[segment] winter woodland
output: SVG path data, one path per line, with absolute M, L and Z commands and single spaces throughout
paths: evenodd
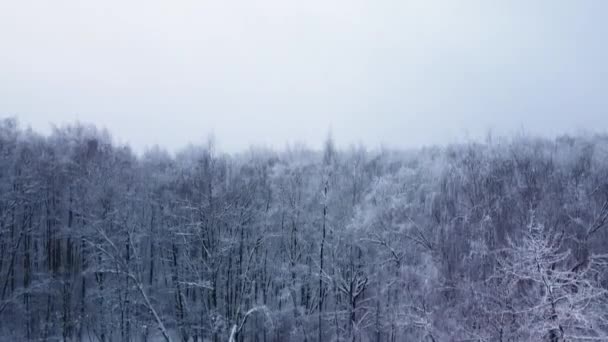
M 109 133 L 81 123 L 57 128 L 47 136 L 20 127 L 16 119 L 0 120 L 0 341 L 229 341 L 233 342 L 312 341 L 389 342 L 414 341 L 608 341 L 608 136 L 590 134 L 549 139 L 523 135 L 412 150 L 368 149 L 360 145 L 338 150 L 329 137 L 320 151 L 296 145 L 277 151 L 257 147 L 235 154 L 225 154 L 210 142 L 171 153 L 155 147 L 140 155 L 112 141 Z

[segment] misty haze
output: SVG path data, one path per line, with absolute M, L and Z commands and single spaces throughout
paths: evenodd
M 137 0 L 75 1 L 0 0 L 0 341 L 107 342 L 407 342 L 557 342 L 608 341 L 608 22 L 608 1 L 359 0 Z

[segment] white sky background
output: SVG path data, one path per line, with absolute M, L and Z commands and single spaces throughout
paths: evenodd
M 51 126 L 77 120 L 106 127 L 119 142 L 129 142 L 137 151 L 155 143 L 173 150 L 192 142 L 201 142 L 212 132 L 223 150 L 231 152 L 242 150 L 254 143 L 282 148 L 287 142 L 302 142 L 318 148 L 330 129 L 340 146 L 361 142 L 371 146 L 412 147 L 484 136 L 489 129 L 501 135 L 521 131 L 547 135 L 584 130 L 604 131 L 608 125 L 608 0 L 475 1 L 427 0 L 143 0 L 65 1 L 0 0 L 0 116 L 16 116 L 24 124 L 46 133 Z

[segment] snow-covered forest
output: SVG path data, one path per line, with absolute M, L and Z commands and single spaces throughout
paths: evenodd
M 319 341 L 386 342 L 409 341 L 608 341 L 608 135 L 561 136 L 551 140 L 523 135 L 407 151 L 355 147 L 338 150 L 329 137 L 320 151 L 297 146 L 278 151 L 256 147 L 238 154 L 224 154 L 211 143 L 188 147 L 172 155 L 157 147 L 139 156 L 128 148 L 114 143 L 107 132 L 79 124 L 56 128 L 48 137 L 20 127 L 14 118 L 0 122 L 0 341 Z

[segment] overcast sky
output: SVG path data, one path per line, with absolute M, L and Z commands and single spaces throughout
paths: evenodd
M 281 147 L 290 142 L 303 142 L 316 148 L 331 129 L 340 146 L 361 142 L 373 146 L 410 147 L 484 136 L 489 129 L 500 134 L 521 131 L 547 135 L 584 130 L 604 131 L 608 123 L 608 1 L 563 1 L 341 0 L 142 0 L 64 1 L 0 0 L 0 116 L 12 116 L 40 131 L 48 133 L 51 123 L 60 124 L 77 120 L 109 128 L 118 142 L 128 142 L 141 152 L 147 145 L 159 144 L 173 150 L 192 142 L 201 142 L 212 132 L 224 151 L 239 151 L 253 143 Z

